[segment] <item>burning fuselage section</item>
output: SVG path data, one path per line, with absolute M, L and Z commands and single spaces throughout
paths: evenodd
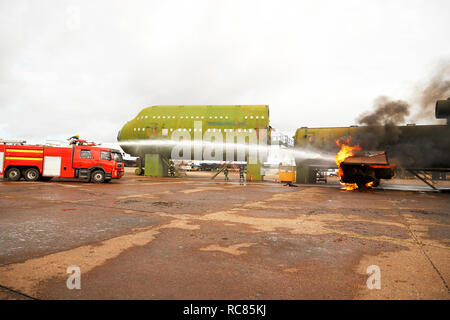
M 350 184 L 357 188 L 377 187 L 379 184 L 381 179 L 391 179 L 394 175 L 394 171 L 393 166 L 389 164 L 387 157 L 385 152 L 373 153 L 365 152 L 367 153 L 359 153 L 349 157 L 340 163 L 338 173 L 340 177 L 340 182 L 347 185 Z
M 380 182 L 380 179 L 391 179 L 394 175 L 393 167 L 389 163 L 385 152 L 363 152 L 359 144 L 351 146 L 351 139 L 349 138 L 342 140 L 336 140 L 336 145 L 341 148 L 336 155 L 336 163 L 338 167 L 338 175 L 340 179 L 340 183 L 344 185 L 346 190 L 350 190 L 374 187 L 378 186 Z

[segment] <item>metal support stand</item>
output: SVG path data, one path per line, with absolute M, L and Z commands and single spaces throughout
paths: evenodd
M 437 191 L 439 191 L 439 189 L 435 187 L 429 178 L 424 171 L 419 170 L 407 169 L 407 171 L 408 171 L 418 178 L 433 189 Z M 422 173 L 422 177 L 421 175 Z
M 162 177 L 167 177 L 168 175 L 168 166 L 163 160 L 162 156 L 159 154 L 146 154 L 145 157 L 145 165 L 144 174 L 145 176 Z

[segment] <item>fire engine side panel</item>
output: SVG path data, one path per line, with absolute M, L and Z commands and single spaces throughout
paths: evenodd
M 0 151 L 0 174 L 3 174 L 4 160 L 4 152 L 2 151 Z
M 72 178 L 75 176 L 75 171 L 72 167 L 72 148 L 61 148 L 64 149 L 62 153 L 61 172 L 61 177 L 65 177 Z
M 59 171 L 59 176 L 61 177 L 70 178 L 74 177 L 74 170 L 71 165 L 72 159 L 72 148 L 66 147 L 45 147 L 45 158 L 50 157 L 49 158 L 53 165 L 53 170 L 55 170 L 54 167 L 56 164 L 56 160 L 52 158 L 58 157 L 60 158 Z M 48 176 L 54 176 L 53 174 Z
M 48 156 L 44 156 L 44 163 L 42 176 L 54 177 L 59 177 L 61 173 L 61 157 Z
M 0 174 L 3 174 L 4 168 L 4 159 L 5 149 L 5 145 L 0 145 Z
M 43 146 L 34 146 L 12 145 L 5 145 L 4 164 L 4 169 L 11 166 L 22 167 L 36 167 L 42 173 L 43 157 Z

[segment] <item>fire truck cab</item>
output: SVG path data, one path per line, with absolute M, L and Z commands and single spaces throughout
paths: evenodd
M 96 183 L 108 182 L 112 179 L 120 179 L 124 173 L 124 162 L 120 151 L 118 150 L 96 146 L 92 144 L 82 145 L 78 145 L 74 144 L 70 147 L 58 146 L 34 145 L 27 145 L 23 143 L 0 144 L 0 174 L 3 174 L 4 179 L 13 181 L 17 181 L 23 178 L 27 181 L 36 181 L 38 180 L 47 181 L 54 177 L 67 178 L 77 178 Z

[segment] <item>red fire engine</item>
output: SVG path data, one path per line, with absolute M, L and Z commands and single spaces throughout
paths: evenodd
M 71 147 L 39 145 L 26 145 L 25 141 L 17 142 L 4 142 L 0 141 L 0 172 L 6 180 L 19 181 L 22 177 L 28 181 L 36 181 L 38 180 L 47 181 L 54 177 L 83 179 L 97 183 L 108 182 L 112 179 L 118 179 L 122 177 L 124 173 L 124 162 L 120 151 L 113 149 L 96 146 L 92 143 L 87 143 L 83 140 L 71 140 Z

